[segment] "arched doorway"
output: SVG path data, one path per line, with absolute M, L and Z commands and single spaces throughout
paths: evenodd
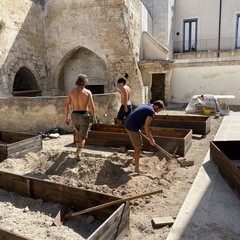
M 25 67 L 21 67 L 16 74 L 14 79 L 12 95 L 15 96 L 26 96 L 30 97 L 37 96 L 41 96 L 42 94 L 42 90 L 39 89 L 37 82 L 34 76 L 31 71 L 27 68 Z

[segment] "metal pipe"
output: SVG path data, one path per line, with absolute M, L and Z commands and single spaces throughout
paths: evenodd
M 219 13 L 219 24 L 218 39 L 218 58 L 220 56 L 220 52 L 221 40 L 221 25 L 222 11 L 222 0 L 220 0 Z

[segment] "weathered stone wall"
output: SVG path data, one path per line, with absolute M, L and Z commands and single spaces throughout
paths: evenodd
M 168 61 L 142 61 L 138 63 L 142 74 L 142 78 L 145 80 L 143 82 L 144 86 L 148 86 L 148 94 L 147 94 L 149 97 L 148 101 L 151 100 L 152 96 L 151 97 L 152 78 L 152 74 L 156 74 L 161 73 L 165 74 L 165 99 L 161 99 L 166 103 L 170 102 L 171 98 L 171 88 L 172 68 L 172 63 Z
M 141 21 L 140 0 L 89 1 L 59 0 L 33 1 L 29 0 L 15 1 L 1 0 L 1 16 L 6 23 L 6 27 L 1 34 L 0 55 L 0 80 L 1 87 L 0 96 L 5 97 L 11 95 L 14 79 L 18 70 L 23 66 L 29 69 L 34 76 L 43 95 L 48 96 L 66 95 L 69 90 L 73 87 L 78 73 L 85 73 L 90 79 L 89 85 L 104 85 L 104 92 L 108 92 L 112 91 L 112 83 L 127 72 L 129 73 L 129 80 L 128 84 L 134 89 L 132 96 L 133 103 L 137 105 L 142 103 L 144 98 L 143 93 L 143 87 L 141 75 L 137 63 L 139 57 L 139 53 L 141 38 Z
M 61 97 L 22 97 L 0 98 L 0 131 L 3 130 L 21 132 L 35 133 L 40 131 L 45 132 L 49 131 L 55 128 L 60 128 L 64 129 L 68 131 L 72 131 L 72 127 L 66 127 L 64 120 L 64 104 L 66 97 Z M 110 94 L 98 95 L 93 95 L 96 111 L 96 116 L 97 120 L 103 123 L 113 123 L 118 111 L 120 104 L 119 93 L 115 93 L 111 95 Z M 103 116 L 106 114 L 108 116 Z
M 139 27 L 140 17 L 137 11 L 140 6 L 139 0 L 129 1 L 83 1 L 59 0 L 57 5 L 55 1 L 48 0 L 45 5 L 46 13 L 46 17 L 45 28 L 48 35 L 47 50 L 48 71 L 50 74 L 56 92 L 64 85 L 73 86 L 78 73 L 83 72 L 90 77 L 90 84 L 101 83 L 105 86 L 107 92 L 111 91 L 112 84 L 118 77 L 123 76 L 125 72 L 129 72 L 129 85 L 135 89 L 133 96 L 133 102 L 138 103 L 142 103 L 142 89 L 141 76 L 137 65 L 135 56 L 139 49 L 134 45 L 140 43 L 141 34 L 137 31 Z M 91 52 L 91 58 L 83 58 L 79 51 L 87 51 L 83 49 L 86 49 Z M 68 71 L 68 69 L 74 69 L 74 71 Z M 67 69 L 66 66 L 67 62 L 69 62 Z
M 24 66 L 28 68 L 34 75 L 38 84 L 39 88 L 43 90 L 43 95 L 48 91 L 47 76 L 45 69 L 45 36 L 43 24 L 43 13 L 41 4 L 36 4 L 32 1 L 27 0 L 17 1 L 1 0 L 0 5 L 0 18 L 5 24 L 5 28 L 1 30 L 0 37 L 0 96 L 2 97 L 11 95 L 15 76 L 20 67 Z

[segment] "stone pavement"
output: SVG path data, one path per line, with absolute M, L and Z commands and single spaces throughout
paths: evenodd
M 222 177 L 213 161 L 210 160 L 210 153 L 208 152 L 189 192 L 170 232 L 166 240 L 240 240 L 240 201 L 227 184 Z M 225 116 L 214 140 L 240 140 L 240 116 Z

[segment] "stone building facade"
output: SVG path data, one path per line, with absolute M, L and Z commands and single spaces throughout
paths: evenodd
M 89 88 L 95 93 L 107 93 L 112 91 L 114 82 L 127 72 L 129 76 L 129 85 L 133 90 L 132 97 L 133 103 L 137 105 L 151 99 L 151 80 L 142 80 L 142 75 L 148 75 L 148 63 L 145 68 L 143 60 L 167 60 L 169 51 L 165 48 L 169 46 L 168 34 L 163 31 L 159 31 L 165 34 L 160 35 L 156 26 L 161 26 L 155 22 L 152 22 L 152 18 L 143 3 L 138 0 L 116 0 L 112 1 L 106 0 L 83 0 L 79 1 L 71 0 L 60 0 L 56 2 L 52 0 L 38 1 L 23 0 L 12 3 L 7 0 L 1 0 L 1 16 L 6 26 L 1 30 L 0 59 L 0 97 L 6 97 L 24 94 L 25 90 L 29 94 L 38 94 L 54 96 L 66 94 L 74 86 L 76 78 L 79 73 L 85 73 L 89 78 Z M 153 32 L 159 33 L 155 36 L 160 39 L 164 38 L 165 46 L 161 45 L 157 40 L 152 37 Z M 170 92 L 166 89 L 165 100 L 170 100 Z M 143 32 L 148 33 L 144 40 L 142 36 Z M 168 1 L 164 0 L 162 4 L 168 6 Z M 153 10 L 154 6 L 148 4 L 149 8 Z M 164 15 L 160 21 L 164 22 Z M 160 71 L 165 68 L 161 66 Z M 165 82 L 169 84 L 169 79 Z M 139 65 L 142 69 L 142 74 Z

